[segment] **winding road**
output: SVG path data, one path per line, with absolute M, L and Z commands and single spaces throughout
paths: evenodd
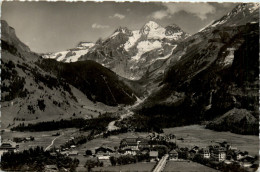
M 129 107 L 127 107 L 123 110 L 124 112 L 121 116 L 120 114 L 120 119 L 118 120 L 112 121 L 108 124 L 107 131 L 112 131 L 120 128 L 116 127 L 118 126 L 115 126 L 115 122 L 118 121 L 124 120 L 123 119 L 133 115 L 134 114 L 131 110 L 131 108 L 133 108 L 137 106 L 145 100 L 146 99 L 142 99 L 142 100 L 137 97 L 136 96 L 137 100 L 136 103 L 133 105 Z
M 51 144 L 46 147 L 45 150 L 45 151 L 49 150 L 54 143 L 56 139 L 64 135 L 63 131 L 62 134 L 56 137 L 52 140 Z

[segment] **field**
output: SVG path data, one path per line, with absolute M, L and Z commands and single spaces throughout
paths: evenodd
M 164 172 L 219 172 L 216 170 L 203 165 L 193 162 L 189 161 L 191 162 L 182 162 L 168 161 L 168 162 L 165 167 L 164 170 Z
M 140 163 L 124 165 L 118 166 L 102 167 L 98 167 L 91 169 L 95 172 L 99 172 L 103 171 L 110 172 L 131 172 L 129 171 L 134 172 L 136 171 L 141 172 L 150 172 L 153 168 L 155 166 L 155 162 L 151 162 L 147 163 Z
M 239 149 L 243 151 L 248 151 L 252 155 L 257 155 L 259 148 L 258 149 L 259 143 L 257 136 L 248 136 L 235 134 L 228 132 L 218 132 L 206 129 L 202 126 L 197 125 L 188 126 L 164 129 L 164 133 L 167 134 L 173 133 L 177 137 L 176 141 L 179 147 L 186 147 L 190 148 L 196 145 L 200 147 L 205 147 L 209 145 L 213 145 L 219 142 L 226 141 Z M 68 141 L 71 137 L 75 137 L 81 135 L 87 135 L 89 132 L 80 133 L 76 128 L 66 129 L 53 131 L 39 132 L 17 132 L 7 131 L 2 133 L 2 137 L 3 141 L 10 139 L 13 139 L 13 137 L 28 137 L 32 136 L 36 139 L 34 141 L 30 141 L 23 143 L 19 143 L 20 148 L 19 149 L 20 151 L 32 147 L 38 146 L 42 146 L 44 149 L 51 144 L 52 140 L 58 136 L 51 136 L 55 133 L 60 132 L 61 134 L 55 141 L 52 147 L 54 146 L 58 147 Z M 137 133 L 130 132 L 104 138 L 97 138 L 75 148 L 74 150 L 77 150 L 79 154 L 74 157 L 80 160 L 80 166 L 84 165 L 87 159 L 84 155 L 86 150 L 90 149 L 93 153 L 97 147 L 104 146 L 115 147 L 119 147 L 120 141 L 124 138 L 142 137 L 145 138 L 150 133 Z M 148 164 L 142 164 L 144 166 L 148 166 Z M 127 168 L 132 165 L 129 165 L 124 168 Z M 177 140 L 181 138 L 185 140 Z M 112 167 L 115 168 L 120 168 L 118 167 Z
M 206 129 L 202 126 L 198 125 L 193 125 L 189 126 L 179 127 L 164 129 L 164 133 L 167 134 L 171 133 L 175 135 L 177 138 L 176 142 L 179 146 L 180 147 L 186 147 L 190 148 L 196 145 L 200 147 L 205 147 L 208 145 L 213 145 L 218 143 L 219 142 L 226 141 L 234 147 L 236 147 L 240 150 L 243 151 L 247 151 L 251 154 L 254 155 L 258 155 L 259 151 L 259 137 L 257 136 L 245 135 L 241 135 L 228 132 L 217 132 L 212 130 Z M 181 138 L 185 139 L 183 140 L 177 140 Z
M 65 143 L 68 139 L 69 141 L 70 137 L 78 135 L 77 129 L 73 128 L 69 128 L 71 129 L 59 130 L 53 131 L 35 132 L 16 132 L 8 131 L 1 133 L 3 141 L 10 140 L 11 140 L 15 137 L 30 137 L 30 136 L 34 137 L 35 140 L 26 142 L 18 143 L 19 145 L 19 150 L 21 151 L 25 149 L 29 149 L 31 147 L 41 146 L 42 147 L 45 149 L 48 145 L 50 145 L 53 139 L 58 136 L 52 136 L 52 134 L 59 132 L 61 133 L 60 137 L 58 137 L 55 141 L 53 145 L 57 147 Z
M 145 137 L 149 134 L 147 133 L 136 133 L 128 132 L 130 133 L 125 133 L 108 137 L 109 138 L 99 138 L 92 140 L 81 146 L 82 147 L 86 150 L 87 149 L 94 151 L 96 147 L 97 148 L 103 145 L 104 146 L 106 146 L 114 148 L 115 146 L 119 147 L 120 143 L 120 141 L 124 138 L 144 137 Z

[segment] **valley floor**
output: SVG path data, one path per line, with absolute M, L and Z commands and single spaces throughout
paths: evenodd
M 191 126 L 187 126 L 171 128 L 164 129 L 164 133 L 167 134 L 171 133 L 175 135 L 177 138 L 176 142 L 179 147 L 186 147 L 190 148 L 193 146 L 206 147 L 206 146 L 225 141 L 232 144 L 231 146 L 236 147 L 242 151 L 246 151 L 253 155 L 258 155 L 259 153 L 259 138 L 258 136 L 250 135 L 244 135 L 236 134 L 229 132 L 219 132 L 207 129 L 206 130 L 204 126 L 198 125 L 189 125 Z M 183 138 L 182 139 L 184 140 L 177 140 L 179 139 Z
M 172 161 L 168 161 L 163 171 L 166 172 L 219 172 L 216 170 L 208 167 L 191 161 L 187 162 L 187 161 L 180 162 Z
M 232 144 L 233 147 L 236 147 L 242 151 L 248 151 L 252 155 L 258 155 L 259 147 L 259 138 L 256 136 L 248 136 L 236 134 L 228 132 L 218 132 L 203 128 L 205 126 L 196 125 L 187 126 L 163 129 L 165 134 L 174 134 L 176 137 L 176 142 L 179 147 L 188 147 L 189 149 L 194 146 L 205 147 L 209 145 L 218 144 L 216 143 L 226 141 Z M 31 141 L 19 143 L 19 151 L 32 147 L 41 146 L 45 149 L 48 147 L 58 147 L 63 144 L 70 139 L 82 135 L 87 135 L 88 132 L 80 132 L 74 128 L 59 130 L 55 131 L 41 132 L 17 132 L 7 131 L 2 133 L 2 139 L 5 140 L 12 139 L 15 137 L 34 137 L 34 141 Z M 141 137 L 145 138 L 150 134 L 145 132 L 130 132 L 126 133 L 120 134 L 104 138 L 98 137 L 86 143 L 71 149 L 70 151 L 77 151 L 78 154 L 70 157 L 80 159 L 79 167 L 83 167 L 88 158 L 84 156 L 86 150 L 92 150 L 93 153 L 97 147 L 104 146 L 115 147 L 120 145 L 120 141 L 124 138 L 128 138 Z M 149 171 L 155 166 L 150 163 L 140 163 L 136 164 L 122 166 L 110 167 L 105 170 L 118 171 L 128 171 L 131 169 L 135 171 L 139 171 L 138 168 L 140 165 L 140 171 Z M 198 167 L 192 163 L 186 163 L 184 166 L 176 162 L 168 162 L 165 168 L 165 171 L 168 171 L 174 167 L 177 171 L 187 171 L 187 167 L 191 167 L 192 169 L 196 166 L 196 168 L 200 169 L 203 167 Z M 93 171 L 103 171 L 105 168 L 97 168 Z M 58 132 L 62 134 L 58 137 L 52 135 Z M 49 146 L 51 144 L 54 139 L 53 145 Z

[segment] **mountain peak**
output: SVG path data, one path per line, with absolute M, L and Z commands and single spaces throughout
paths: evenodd
M 118 32 L 125 33 L 123 34 L 127 33 L 127 34 L 131 32 L 127 27 L 121 27 L 121 26 L 115 30 L 114 33 Z
M 147 34 L 151 31 L 156 30 L 163 27 L 160 26 L 160 25 L 153 21 L 150 21 L 148 22 L 141 28 L 140 33 L 143 34 Z
M 153 28 L 161 26 L 157 23 L 153 21 L 149 21 L 144 25 L 147 26 L 152 27 Z
M 110 38 L 114 38 L 120 33 L 127 35 L 130 35 L 128 36 L 132 35 L 132 31 L 130 30 L 126 27 L 121 27 L 120 25 L 120 27 L 116 29 L 112 35 L 111 34 Z

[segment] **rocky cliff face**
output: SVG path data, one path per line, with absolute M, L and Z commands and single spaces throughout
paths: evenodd
M 138 113 L 155 118 L 159 120 L 163 115 L 164 119 L 160 122 L 164 126 L 174 126 L 194 123 L 205 120 L 212 120 L 234 108 L 248 110 L 258 122 L 258 90 L 259 86 L 258 82 L 259 64 L 258 56 L 259 46 L 259 21 L 255 16 L 259 13 L 259 8 L 252 8 L 256 5 L 248 4 L 241 4 L 221 19 L 211 25 L 204 30 L 190 37 L 181 43 L 170 58 L 171 60 L 167 66 L 163 80 L 159 85 L 156 92 L 150 95 L 147 99 L 137 110 Z M 247 23 L 243 23 L 245 18 L 247 18 Z M 230 26 L 227 26 L 229 22 L 234 24 Z M 166 121 L 172 121 L 171 124 Z M 243 18 L 241 14 L 245 15 Z M 221 22 L 216 25 L 220 20 Z

